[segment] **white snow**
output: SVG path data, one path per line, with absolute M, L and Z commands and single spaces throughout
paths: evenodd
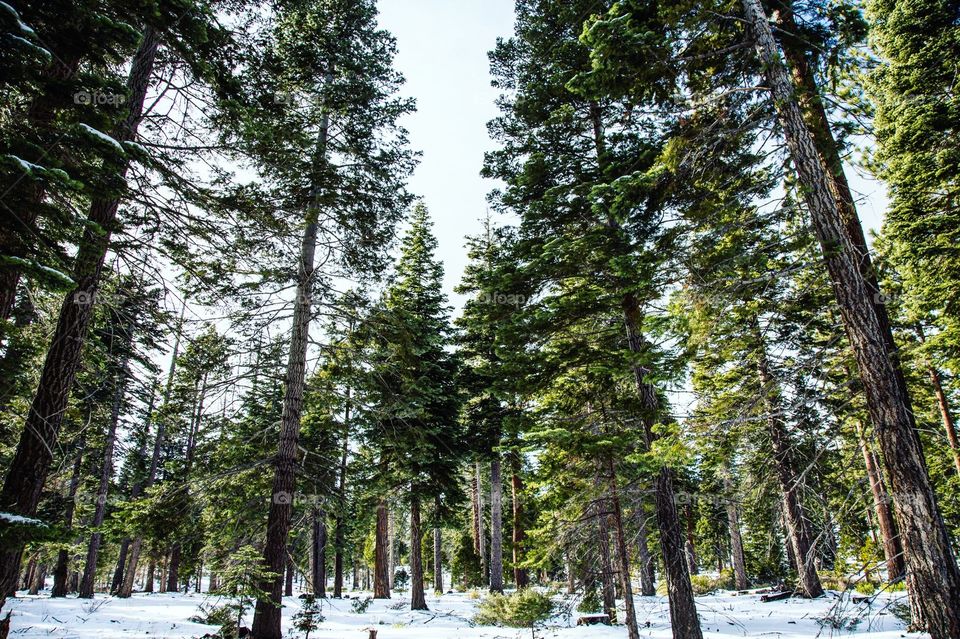
M 35 44 L 32 42 L 20 36 L 9 34 L 11 38 L 24 44 L 37 53 L 43 58 L 48 61 L 52 59 L 52 55 L 50 51 L 43 47 Z
M 20 165 L 26 173 L 31 174 L 34 170 L 45 171 L 44 167 L 34 164 L 23 159 L 17 156 L 11 154 L 7 154 L 6 157 L 9 157 Z
M 79 127 L 87 133 L 109 144 L 122 153 L 124 153 L 124 148 L 119 142 L 110 136 L 90 126 L 83 123 L 79 123 Z
M 18 524 L 40 526 L 46 526 L 46 524 L 40 520 L 6 512 L 0 512 L 0 519 L 11 524 Z
M 815 637 L 854 637 L 858 639 L 899 639 L 906 636 L 922 639 L 929 635 L 909 634 L 888 608 L 893 601 L 906 602 L 904 593 L 883 594 L 868 602 L 854 603 L 851 596 L 833 593 L 816 600 L 793 599 L 761 604 L 759 594 L 738 595 L 727 592 L 696 598 L 705 639 L 729 639 L 744 637 L 766 637 L 774 639 L 811 639 Z M 218 597 L 198 594 L 137 594 L 127 600 L 100 595 L 93 600 L 51 599 L 45 593 L 35 597 L 22 594 L 9 600 L 4 610 L 13 610 L 10 636 L 24 639 L 55 638 L 86 639 L 117 637 L 184 639 L 216 632 L 216 627 L 189 622 L 201 604 L 217 603 Z M 367 639 L 367 628 L 377 628 L 379 639 L 520 639 L 532 637 L 529 629 L 474 626 L 471 621 L 482 594 L 455 593 L 426 597 L 430 611 L 409 611 L 409 594 L 395 593 L 393 600 L 374 600 L 364 614 L 353 613 L 350 599 L 325 599 L 322 604 L 325 620 L 310 638 L 325 639 Z M 624 639 L 627 635 L 624 626 L 575 626 L 579 612 L 560 613 L 535 631 L 538 638 L 579 639 Z M 636 597 L 640 636 L 646 639 L 670 639 L 668 604 L 665 597 Z M 292 618 L 302 602 L 293 596 L 284 598 L 283 626 L 284 636 L 303 637 L 292 629 Z M 854 629 L 838 630 L 817 621 L 829 615 L 859 621 Z M 576 606 L 573 601 L 557 595 L 557 602 L 569 608 Z M 350 597 L 364 597 L 370 593 L 350 593 Z M 252 613 L 248 613 L 243 622 L 249 627 Z

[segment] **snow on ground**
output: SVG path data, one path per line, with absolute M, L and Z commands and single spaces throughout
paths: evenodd
M 758 594 L 742 595 L 726 592 L 696 598 L 705 639 L 725 639 L 737 637 L 760 637 L 778 639 L 801 639 L 854 636 L 858 639 L 925 639 L 928 635 L 906 633 L 904 626 L 888 609 L 893 601 L 906 602 L 903 593 L 881 595 L 869 603 L 854 603 L 850 596 L 831 593 L 817 600 L 792 599 L 762 604 Z M 167 593 L 137 594 L 126 600 L 99 595 L 94 600 L 52 599 L 46 594 L 31 596 L 19 592 L 18 598 L 9 600 L 3 611 L 13 610 L 10 638 L 24 639 L 51 638 L 71 639 L 118 638 L 185 639 L 216 632 L 216 627 L 189 622 L 201 604 L 216 603 L 217 597 L 199 594 Z M 397 593 L 392 600 L 374 600 L 364 614 L 353 613 L 350 599 L 323 601 L 323 613 L 326 619 L 310 639 L 366 639 L 368 627 L 378 629 L 377 639 L 522 639 L 531 637 L 530 630 L 472 625 L 471 620 L 479 600 L 476 594 L 458 593 L 427 596 L 429 611 L 410 611 L 408 597 Z M 538 639 L 624 639 L 628 634 L 623 626 L 575 627 L 578 612 L 557 615 L 535 633 Z M 666 639 L 670 637 L 668 604 L 665 597 L 636 597 L 637 613 L 642 638 Z M 300 606 L 299 598 L 284 598 L 283 627 L 287 636 L 295 637 L 291 619 Z M 847 620 L 860 618 L 855 631 L 834 629 L 817 621 L 829 615 Z M 571 603 L 558 596 L 557 602 L 568 607 Z M 355 598 L 369 595 L 350 593 Z M 249 612 L 244 625 L 251 621 Z

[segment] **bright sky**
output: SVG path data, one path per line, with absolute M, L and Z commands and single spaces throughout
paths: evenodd
M 397 38 L 398 50 L 395 66 L 407 79 L 403 94 L 417 98 L 417 112 L 404 120 L 414 149 L 422 151 L 422 161 L 411 181 L 411 191 L 424 198 L 433 218 L 439 245 L 438 256 L 445 264 L 445 290 L 452 303 L 459 308 L 463 300 L 452 292 L 467 262 L 463 236 L 477 234 L 486 209 L 486 196 L 495 184 L 479 177 L 484 152 L 494 147 L 487 134 L 486 123 L 498 114 L 494 102 L 498 93 L 490 85 L 487 52 L 494 47 L 497 37 L 509 37 L 514 30 L 514 0 L 379 0 L 380 24 Z M 847 172 L 853 189 L 860 200 L 858 206 L 865 231 L 878 230 L 886 204 L 882 186 L 849 166 Z
M 411 181 L 411 191 L 422 196 L 432 215 L 439 246 L 438 257 L 445 263 L 445 290 L 452 303 L 459 307 L 459 298 L 452 293 L 467 262 L 463 236 L 477 234 L 486 210 L 486 196 L 495 183 L 480 178 L 484 152 L 495 147 L 487 136 L 486 123 L 498 114 L 494 103 L 498 93 L 490 85 L 487 52 L 493 48 L 497 38 L 510 36 L 513 30 L 514 4 L 512 0 L 379 0 L 380 24 L 397 38 L 398 50 L 394 65 L 407 79 L 403 94 L 417 98 L 417 112 L 402 123 L 409 129 L 412 148 L 423 152 L 421 163 Z

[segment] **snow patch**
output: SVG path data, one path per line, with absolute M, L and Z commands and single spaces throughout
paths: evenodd
M 11 524 L 28 525 L 41 526 L 46 527 L 46 524 L 39 519 L 31 518 L 11 513 L 4 512 L 0 512 L 0 519 Z
M 109 144 L 121 153 L 124 153 L 124 148 L 119 142 L 112 137 L 90 126 L 83 123 L 79 123 L 79 127 L 88 134 L 100 140 Z

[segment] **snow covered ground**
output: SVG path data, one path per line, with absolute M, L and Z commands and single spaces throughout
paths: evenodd
M 24 639 L 45 638 L 93 639 L 114 638 L 186 639 L 216 632 L 216 627 L 189 622 L 203 603 L 214 603 L 217 597 L 195 594 L 139 594 L 125 600 L 99 595 L 94 600 L 50 599 L 48 595 L 30 596 L 20 592 L 17 599 L 9 600 L 3 611 L 13 610 L 10 638 Z M 897 639 L 904 637 L 923 639 L 928 635 L 907 634 L 903 625 L 889 609 L 893 601 L 906 602 L 903 593 L 881 595 L 871 602 L 854 603 L 849 595 L 832 594 L 814 601 L 795 599 L 762 604 L 757 594 L 720 593 L 696 598 L 705 638 L 762 637 L 789 639 L 854 636 L 858 639 Z M 367 639 L 367 628 L 377 628 L 377 639 L 521 639 L 531 637 L 530 630 L 472 625 L 471 620 L 480 598 L 462 592 L 438 596 L 428 595 L 429 611 L 410 612 L 407 598 L 396 593 L 393 600 L 375 600 L 363 614 L 353 613 L 350 600 L 326 600 L 323 604 L 324 621 L 310 639 Z M 574 627 L 579 612 L 558 615 L 536 631 L 537 638 L 584 639 L 626 638 L 625 627 Z M 665 597 L 636 598 L 641 637 L 661 639 L 670 638 L 668 606 Z M 291 620 L 301 602 L 296 598 L 284 598 L 283 627 L 287 636 L 296 637 Z M 818 620 L 830 616 L 847 622 L 859 619 L 854 629 L 836 629 Z M 559 605 L 570 607 L 570 601 L 557 596 Z

